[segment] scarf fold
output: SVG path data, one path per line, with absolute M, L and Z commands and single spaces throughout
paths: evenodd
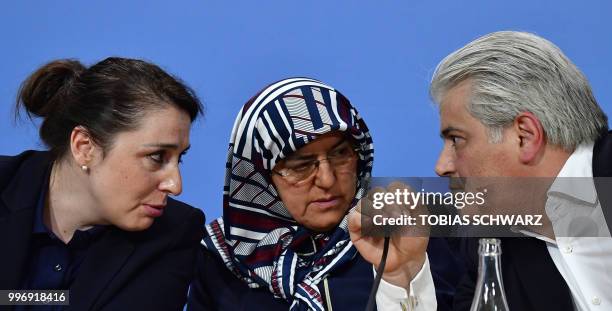
M 209 235 L 201 243 L 214 254 L 219 257 L 228 269 L 251 288 L 265 287 L 277 298 L 281 298 L 291 303 L 290 310 L 324 310 L 324 302 L 317 285 L 330 273 L 353 259 L 357 252 L 350 239 L 346 214 L 335 229 L 326 233 L 315 233 L 302 226 L 292 218 L 279 196 L 269 174 L 275 164 L 323 134 L 334 132 L 344 132 L 352 137 L 358 148 L 358 183 L 356 193 L 350 207 L 350 211 L 366 193 L 371 174 L 373 158 L 373 144 L 367 126 L 347 99 L 333 88 L 319 81 L 307 78 L 289 78 L 272 84 L 265 88 L 246 103 L 236 118 L 230 139 L 226 169 L 223 205 L 223 217 L 215 220 L 205 227 Z

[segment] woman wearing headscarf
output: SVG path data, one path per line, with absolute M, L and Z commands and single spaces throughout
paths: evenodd
M 198 280 L 192 284 L 188 309 L 195 310 L 360 310 L 365 308 L 372 287 L 374 275 L 372 265 L 360 255 L 351 240 L 348 227 L 349 213 L 366 193 L 371 176 L 374 150 L 371 135 L 364 121 L 345 96 L 333 88 L 319 81 L 307 78 L 290 78 L 271 84 L 249 100 L 239 112 L 232 131 L 227 158 L 223 203 L 223 215 L 206 226 L 208 236 L 203 239 L 204 253 L 199 266 Z

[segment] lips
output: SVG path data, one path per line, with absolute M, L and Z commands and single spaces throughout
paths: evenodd
M 163 214 L 163 210 L 165 207 L 165 205 L 159 205 L 147 204 L 143 204 L 145 212 L 148 215 L 146 216 L 152 217 L 154 218 L 159 217 Z
M 332 196 L 332 197 L 323 198 L 312 201 L 311 200 L 311 205 L 312 205 L 316 208 L 317 208 L 325 210 L 330 209 L 338 205 L 340 201 L 340 197 L 336 196 Z

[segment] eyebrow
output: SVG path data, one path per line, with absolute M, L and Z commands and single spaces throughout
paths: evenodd
M 166 143 L 154 143 L 152 144 L 144 144 L 143 146 L 151 148 L 174 149 L 173 150 L 179 149 L 179 148 L 178 144 Z M 191 145 L 188 145 L 182 152 L 182 153 L 186 153 L 191 147 Z
M 440 138 L 446 138 L 448 136 L 450 132 L 457 131 L 461 132 L 461 130 L 457 128 L 450 126 L 448 127 L 447 127 L 440 132 Z
M 301 160 L 305 160 L 314 158 L 316 156 L 312 154 L 308 154 L 304 155 L 295 154 L 287 158 L 288 161 Z M 349 141 L 345 140 L 341 140 L 336 144 L 331 147 L 328 152 L 335 149 L 345 143 Z

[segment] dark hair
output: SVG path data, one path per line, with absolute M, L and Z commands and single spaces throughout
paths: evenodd
M 30 118 L 37 117 L 44 118 L 40 128 L 40 138 L 48 146 L 55 157 L 61 157 L 68 151 L 70 134 L 76 126 L 83 126 L 88 132 L 93 141 L 105 150 L 112 145 L 113 138 L 120 132 L 134 129 L 138 127 L 143 116 L 153 109 L 160 109 L 172 105 L 188 113 L 192 122 L 203 112 L 202 105 L 193 91 L 177 78 L 170 75 L 154 64 L 140 60 L 114 57 L 109 57 L 88 68 L 82 65 L 79 61 L 67 59 L 53 61 L 41 67 L 28 77 L 22 84 L 17 97 L 16 116 L 18 118 L 20 107 L 24 109 Z

